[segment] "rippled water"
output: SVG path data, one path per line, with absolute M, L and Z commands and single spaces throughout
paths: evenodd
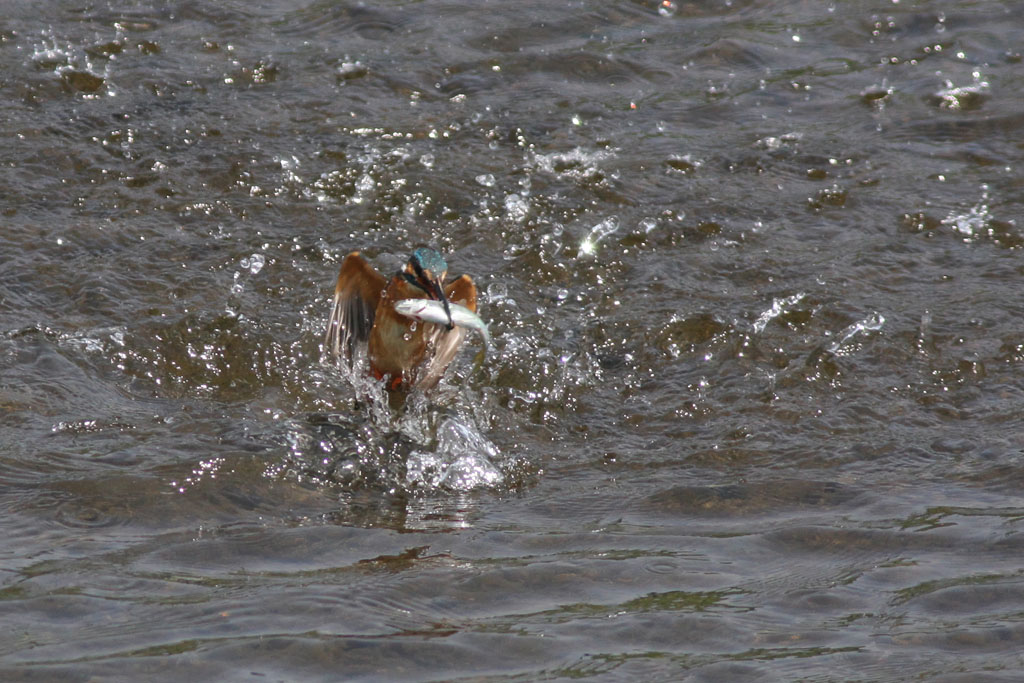
M 377 3 L 314 1 L 107 3 L 9 1 L 0 20 L 0 670 L 3 680 L 403 680 L 1010 681 L 1024 668 L 1023 478 L 1024 324 L 1021 200 L 1024 131 L 1020 2 L 891 0 Z M 423 243 L 444 251 L 453 272 L 475 277 L 493 341 L 484 358 L 473 339 L 436 393 L 400 411 L 375 398 L 378 387 L 322 360 L 320 345 L 338 265 L 355 248 L 387 273 Z

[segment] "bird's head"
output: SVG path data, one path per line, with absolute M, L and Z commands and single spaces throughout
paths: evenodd
M 403 269 L 402 276 L 407 282 L 424 293 L 427 298 L 436 300 L 442 303 L 448 318 L 447 330 L 451 330 L 455 326 L 452 322 L 448 299 L 444 291 L 444 282 L 447 275 L 448 266 L 443 257 L 436 250 L 422 247 L 413 251 Z

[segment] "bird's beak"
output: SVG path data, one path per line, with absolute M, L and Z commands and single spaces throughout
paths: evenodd
M 449 306 L 449 302 L 444 292 L 442 284 L 441 278 L 431 279 L 431 283 L 436 299 L 442 302 L 444 309 L 448 319 L 447 330 L 451 331 L 454 327 Z

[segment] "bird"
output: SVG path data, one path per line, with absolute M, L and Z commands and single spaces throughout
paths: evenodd
M 448 266 L 444 258 L 434 249 L 420 247 L 413 250 L 402 268 L 389 279 L 382 275 L 356 250 L 348 254 L 340 267 L 323 347 L 336 359 L 343 356 L 351 364 L 357 344 L 366 343 L 371 374 L 378 380 L 384 380 L 388 392 L 407 391 L 414 388 L 425 390 L 436 385 L 460 348 L 466 332 L 452 323 L 449 302 L 459 303 L 475 313 L 477 306 L 477 289 L 471 277 L 465 274 L 446 284 Z M 394 309 L 394 302 L 413 298 L 431 299 L 441 302 L 448 317 L 447 325 L 416 321 L 399 314 Z

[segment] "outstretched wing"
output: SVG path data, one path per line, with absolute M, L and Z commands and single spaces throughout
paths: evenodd
M 437 383 L 457 353 L 466 335 L 465 329 L 457 326 L 450 330 L 445 330 L 443 326 L 436 324 L 434 336 L 428 343 L 433 345 L 435 351 L 430 357 L 428 364 L 420 370 L 421 375 L 416 384 L 423 389 L 428 389 Z M 445 293 L 450 302 L 461 304 L 475 313 L 477 308 L 477 288 L 469 275 L 463 275 L 445 286 Z
M 336 358 L 343 353 L 351 360 L 353 344 L 368 339 L 373 323 L 376 309 L 387 283 L 386 278 L 380 274 L 356 251 L 347 255 L 340 268 L 325 338 L 325 349 Z

